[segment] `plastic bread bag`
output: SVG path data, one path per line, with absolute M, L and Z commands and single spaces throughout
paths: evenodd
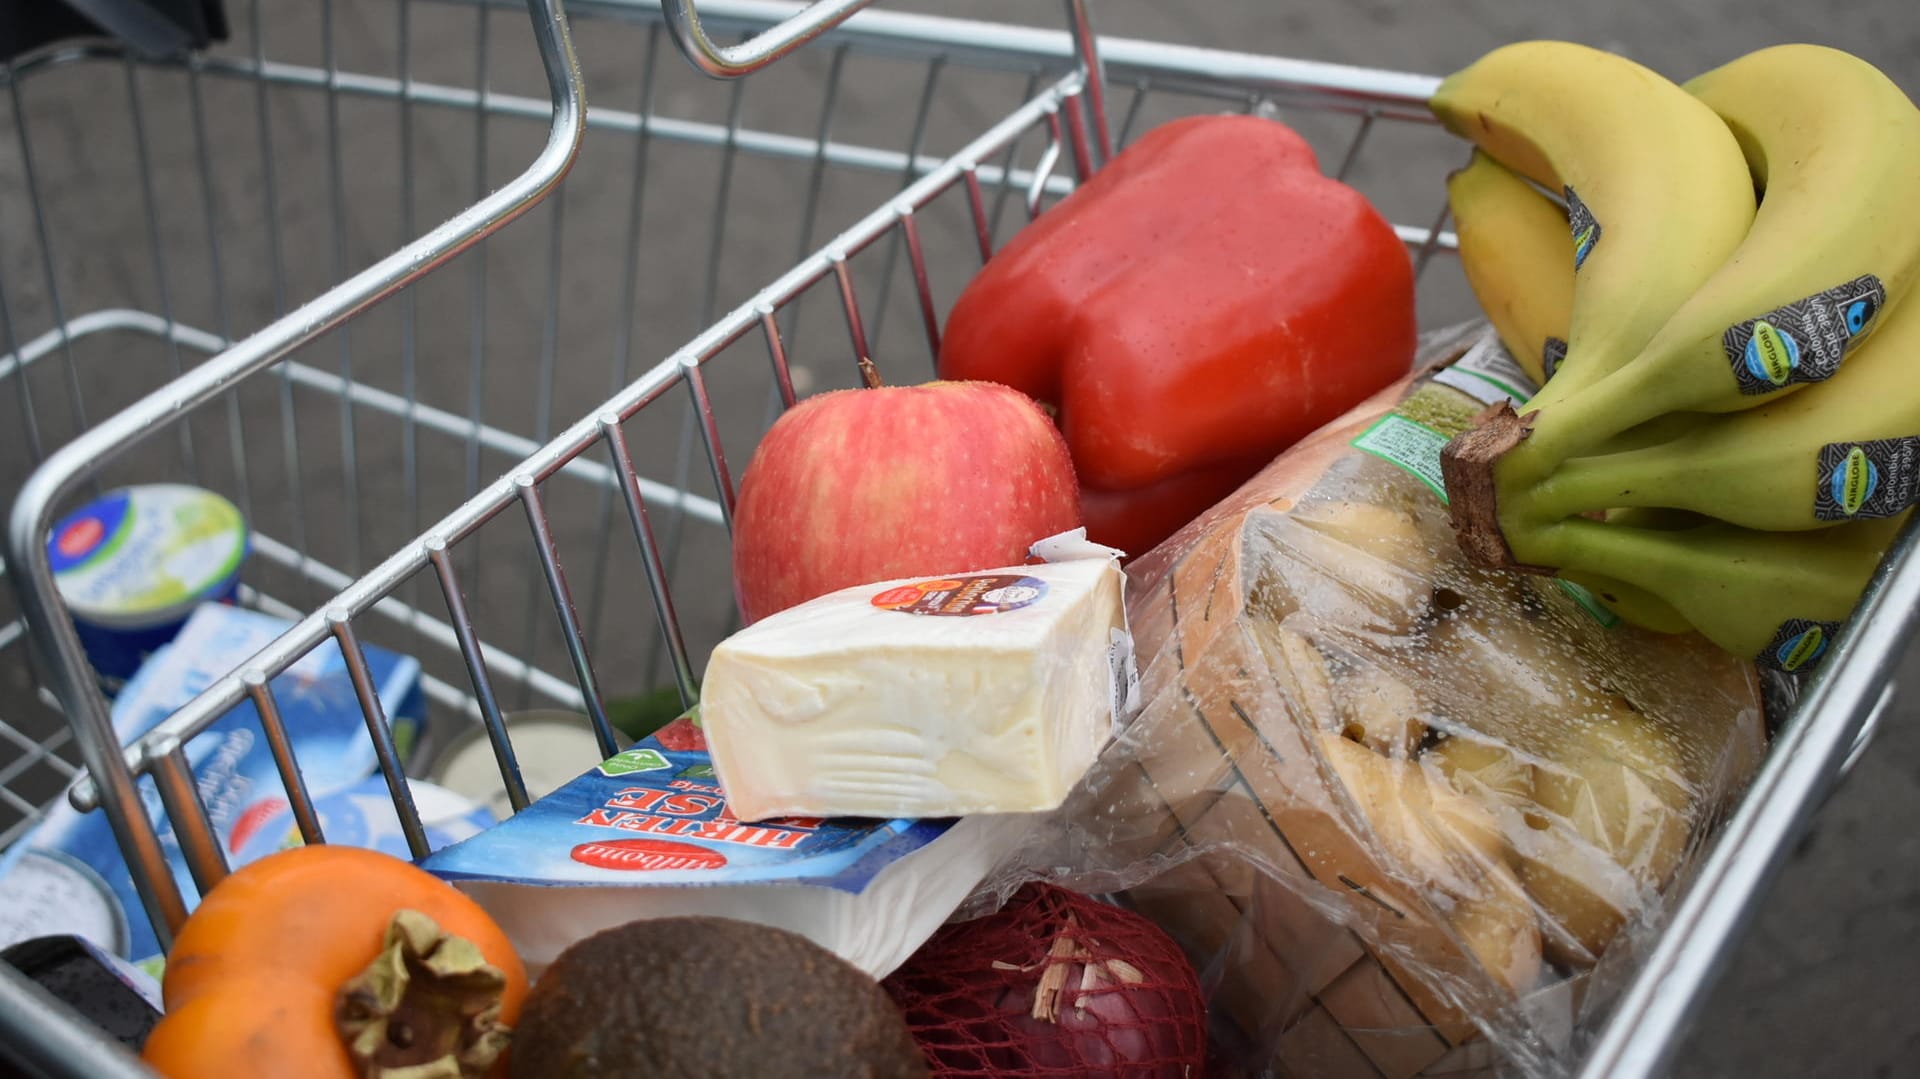
M 1523 396 L 1531 389 L 1478 324 L 1423 341 L 1423 368 L 1291 449 L 1234 495 L 1131 567 L 1129 611 L 1141 668 L 1141 708 L 1074 796 L 999 882 L 1001 894 L 1034 875 L 1109 894 L 1160 922 L 1188 951 L 1207 991 L 1214 1037 L 1230 1073 L 1403 1075 L 1562 1071 L 1653 933 L 1704 837 L 1758 764 L 1765 740 L 1760 688 L 1752 668 L 1692 635 L 1661 635 L 1624 624 L 1595 598 L 1552 579 L 1488 571 L 1465 563 L 1453 543 L 1437 469 L 1439 446 L 1497 394 Z

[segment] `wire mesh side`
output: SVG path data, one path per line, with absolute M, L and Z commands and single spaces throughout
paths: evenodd
M 158 768 L 168 772 L 179 748 L 261 685 L 282 673 L 329 637 L 339 641 L 371 732 L 383 750 L 378 756 L 410 840 L 424 844 L 388 728 L 369 685 L 352 627 L 355 619 L 391 597 L 405 579 L 430 564 L 451 566 L 450 550 L 516 501 L 524 507 L 543 576 L 548 580 L 552 613 L 568 626 L 576 685 L 605 743 L 611 742 L 591 660 L 580 639 L 576 613 L 564 581 L 563 559 L 544 518 L 541 488 L 604 437 L 604 416 L 623 422 L 680 384 L 697 394 L 700 364 L 762 324 L 760 307 L 781 305 L 831 273 L 834 266 L 897 226 L 899 218 L 891 207 L 873 214 L 705 334 L 532 455 L 509 476 L 503 477 L 369 574 L 350 585 L 322 610 L 310 615 L 255 656 L 243 669 L 218 681 L 131 747 L 120 763 L 129 777 Z M 993 151 L 1055 111 L 1078 84 L 1070 79 L 994 127 L 977 145 L 980 153 Z M 203 805 L 189 785 L 167 803 L 168 819 L 186 844 L 212 843 Z M 903 196 L 902 206 L 921 204 L 958 183 L 962 167 L 955 161 L 923 178 Z M 88 806 L 104 792 L 91 773 L 73 792 L 76 805 Z M 456 601 L 448 612 L 455 637 L 471 643 L 472 629 Z M 208 860 L 195 865 L 197 884 L 209 887 L 224 868 Z M 297 815 L 313 812 L 304 791 L 289 790 Z M 639 489 L 636 476 L 624 489 L 631 495 Z M 669 588 L 664 580 L 653 582 L 664 596 Z M 136 861 L 136 873 L 147 871 Z
M 1017 191 L 1030 214 L 1053 186 L 1053 171 L 1061 161 L 1086 155 L 1086 129 L 1060 120 L 1077 108 L 1085 83 L 1073 74 L 1045 90 L 956 155 L 938 166 L 591 413 L 374 570 L 349 584 L 321 612 L 308 616 L 238 672 L 218 682 L 129 750 L 126 763 L 137 773 L 154 765 L 153 747 L 190 739 L 248 694 L 364 613 L 394 607 L 401 583 L 424 568 L 439 578 L 448 608 L 445 619 L 405 606 L 408 620 L 442 626 L 465 659 L 475 702 L 498 751 L 510 801 L 524 804 L 525 791 L 506 740 L 494 730 L 500 708 L 489 670 L 499 662 L 478 635 L 465 603 L 456 550 L 511 503 L 521 503 L 530 526 L 539 574 L 547 583 L 549 614 L 561 623 L 577 700 L 607 742 L 605 706 L 565 576 L 557 540 L 545 523 L 544 490 L 553 478 L 583 473 L 614 485 L 629 509 L 655 609 L 672 649 L 677 685 L 690 695 L 693 664 L 675 618 L 672 587 L 652 534 L 649 506 L 665 502 L 680 511 L 700 505 L 679 488 L 662 501 L 636 471 L 624 424 L 684 387 L 717 495 L 710 504 L 723 526 L 732 490 L 725 454 L 705 389 L 705 366 L 726 349 L 756 333 L 764 339 L 781 406 L 796 398 L 781 318 L 815 285 L 833 289 L 845 318 L 847 356 L 872 356 L 866 310 L 849 268 L 851 259 L 885 241 L 907 250 L 915 304 L 930 345 L 937 347 L 938 311 L 931 290 L 920 214 L 936 199 L 951 192 L 964 196 L 967 223 L 960 231 L 988 254 L 995 229 L 981 183 L 985 174 L 1001 192 Z M 1025 171 L 1012 168 L 1007 154 L 1022 138 L 1037 131 L 1043 138 L 1038 164 Z M 611 451 L 613 468 L 596 465 L 582 455 L 598 444 Z M 85 781 L 73 793 L 76 805 L 91 805 L 98 793 Z M 392 783 L 405 783 L 397 765 L 383 756 L 383 769 Z M 1442 236 L 1422 233 L 1418 238 L 1429 246 L 1443 245 Z M 379 716 L 369 716 L 370 729 L 378 731 Z
M 44 544 L 57 505 L 108 463 L 174 420 L 220 395 L 238 380 L 263 369 L 298 346 L 341 324 L 519 215 L 546 196 L 571 165 L 583 132 L 583 100 L 571 41 L 558 0 L 529 0 L 528 12 L 550 92 L 552 124 L 540 153 L 519 177 L 435 229 L 96 426 L 47 457 L 24 483 L 9 520 L 8 561 L 23 615 L 75 735 L 80 753 L 103 796 L 102 804 L 131 866 L 148 913 L 165 941 L 184 918 L 184 907 L 118 744 L 105 701 L 55 587 Z M 217 867 L 196 865 L 196 874 L 212 876 Z M 18 80 L 7 82 L 18 101 Z M 203 839 L 181 831 L 183 842 Z
M 868 5 L 872 0 L 817 0 L 745 41 L 729 46 L 716 42 L 705 30 L 695 0 L 663 0 L 662 5 L 674 42 L 690 63 L 707 75 L 719 78 L 737 78 L 753 73 L 797 49 Z
M 1654 946 L 1593 1038 L 1579 1066 L 1582 1079 L 1662 1073 L 1669 1066 L 1681 1037 L 1723 971 L 1734 941 L 1745 929 L 1824 799 L 1840 779 L 1859 742 L 1895 698 L 1894 674 L 1920 624 L 1920 527 L 1909 521 L 1871 580 L 1857 607 L 1770 746 L 1765 761 L 1691 877 Z
M 476 245 L 465 257 L 471 300 L 459 317 L 471 323 L 459 362 L 433 339 L 445 334 L 447 288 L 437 289 L 438 305 L 412 290 L 354 329 L 354 350 L 377 358 L 353 363 L 335 340 L 275 367 L 264 396 L 238 387 L 224 396 L 225 425 L 198 431 L 196 461 L 214 470 L 207 484 L 234 499 L 262 539 L 258 586 L 263 607 L 309 610 L 395 545 L 551 435 L 551 417 L 575 414 L 588 400 L 554 391 L 554 371 L 578 365 L 577 354 L 607 344 L 606 392 L 626 382 L 634 348 L 670 348 L 677 339 L 658 339 L 658 272 L 641 273 L 669 241 L 629 208 L 623 248 L 617 325 L 610 332 L 577 329 L 583 305 L 552 302 L 580 290 L 578 240 L 563 248 L 555 223 L 605 219 L 607 200 L 575 192 L 564 194 L 574 208 L 541 215 L 515 233 L 544 229 L 536 315 L 538 364 L 520 364 L 513 338 L 487 310 L 502 305 L 501 283 L 530 264 L 500 261 L 528 255 L 496 240 Z M 469 116 L 474 160 L 469 174 L 475 199 L 492 187 L 487 155 L 512 137 L 514 125 L 545 124 L 548 102 L 489 82 L 489 63 L 520 0 L 492 0 L 484 4 L 407 0 L 388 6 L 401 44 L 390 73 L 348 69 L 345 42 L 296 60 L 274 58 L 277 43 L 248 25 L 231 51 L 195 58 L 184 70 L 186 99 L 172 113 L 156 104 L 146 123 L 158 133 L 168 117 L 185 124 L 198 165 L 190 198 L 201 207 L 221 207 L 242 187 L 256 195 L 241 211 L 245 237 L 204 211 L 195 256 L 168 250 L 169 269 L 177 279 L 180 263 L 204 267 L 212 282 L 212 305 L 95 306 L 82 294 L 57 325 L 0 357 L 0 392 L 21 408 L 34 388 L 71 380 L 66 361 L 75 356 L 83 381 L 96 388 L 107 357 L 130 375 L 150 363 L 157 374 L 226 350 L 257 317 L 227 293 L 261 292 L 279 314 L 300 285 L 303 237 L 275 223 L 281 210 L 297 216 L 303 203 L 330 220 L 342 212 L 332 176 L 343 171 L 329 137 L 333 116 L 383 120 L 402 151 L 392 155 L 399 206 L 384 213 L 405 228 L 429 185 L 416 179 L 417 142 L 459 130 L 444 122 Z M 970 107 L 983 100 L 971 90 L 987 72 L 1024 73 L 1030 98 L 1047 66 L 1063 71 L 1074 63 L 1074 42 L 1068 34 L 869 11 L 824 42 L 825 85 L 804 134 L 764 122 L 760 84 L 747 94 L 745 114 L 663 113 L 653 63 L 642 65 L 643 77 L 586 119 L 596 137 L 622 142 L 634 165 L 620 181 L 626 206 L 685 200 L 668 186 L 682 171 L 661 167 L 712 147 L 727 171 L 735 157 L 756 159 L 738 169 L 747 193 L 698 207 L 709 233 L 700 298 L 688 308 L 701 320 L 740 286 L 736 254 L 765 247 L 738 219 L 741 204 L 767 197 L 750 179 L 789 162 L 805 167 L 794 257 L 803 256 L 844 211 L 834 205 L 849 178 L 867 175 L 904 186 L 945 159 L 938 132 L 952 126 L 949 99 Z M 697 414 L 689 409 L 672 468 L 659 469 L 651 446 L 633 447 L 656 512 L 656 538 L 665 567 L 681 577 L 692 571 L 682 548 L 719 519 L 717 492 L 666 493 L 700 483 L 701 431 Z M 1152 112 L 1141 105 L 1174 92 L 1245 105 L 1260 96 L 1199 71 L 1260 72 L 1258 83 L 1308 98 L 1317 93 L 1298 74 L 1312 67 L 1269 58 L 1175 55 L 1178 62 L 1145 78 L 1136 59 L 1129 82 L 1114 91 L 1131 120 Z M 578 708 L 584 703 L 565 688 L 564 643 L 547 621 L 527 619 L 497 640 L 520 675 L 500 669 L 509 708 L 537 701 Z M 981 164 L 973 182 L 985 181 L 982 198 L 992 211 L 984 242 L 1015 222 L 1008 209 L 1042 172 L 1047 199 L 1071 189 L 1067 159 L 1021 166 L 1013 148 Z M 912 132 L 896 143 L 875 140 L 874 125 L 849 123 L 842 112 L 873 112 L 873 79 L 889 73 L 875 64 L 894 58 L 919 69 Z M 590 636 L 607 632 L 606 582 L 622 561 L 600 537 L 610 536 L 617 486 L 606 481 L 596 495 L 595 555 L 581 586 L 584 628 Z M 279 127 L 296 92 L 319 103 L 307 112 L 317 137 L 307 165 L 318 179 L 304 190 L 290 178 L 285 149 L 294 139 Z M 110 47 L 84 44 L 38 58 L 17 73 L 22 82 L 101 63 L 119 80 L 130 60 Z M 404 42 L 449 30 L 474 54 L 471 85 L 452 84 L 446 65 L 416 65 Z M 642 58 L 660 52 L 658 13 L 638 4 L 574 4 L 576 18 L 630 24 Z M 885 347 L 896 287 L 922 292 L 920 284 L 890 271 L 914 238 L 903 234 L 888 240 L 887 267 L 867 305 L 875 309 L 869 333 Z M 410 613 L 389 621 L 409 632 L 382 640 L 402 650 L 454 653 L 454 637 L 431 618 Z M 717 0 L 702 8 L 728 29 L 785 9 L 777 4 Z M 367 198 L 344 207 L 356 222 L 334 221 L 304 241 L 319 243 L 306 263 L 333 264 L 340 229 L 357 228 Z M 483 594 L 499 556 L 470 543 L 463 552 L 463 577 Z M 786 396 L 811 392 L 814 368 L 799 356 L 800 389 L 769 387 L 765 400 L 769 421 Z M 537 404 L 515 416 L 502 411 L 500 389 L 515 378 L 525 380 L 519 399 Z M 414 612 L 434 602 L 424 576 L 395 597 Z M 647 672 L 676 670 L 663 635 L 653 638 Z M 465 466 L 446 476 L 439 447 L 459 441 Z M 515 572 L 523 581 L 521 608 L 542 602 L 538 577 Z M 1303 111 L 1343 107 L 1343 88 L 1319 94 Z M 139 65 L 138 79 L 148 91 L 170 85 L 160 70 Z M 477 714 L 439 683 L 428 682 L 434 701 Z M 39 417 L 67 402 L 42 394 L 26 414 Z M 801 305 L 787 305 L 780 314 L 786 333 L 797 332 Z M 45 717 L 30 715 L 20 729 L 36 740 L 44 737 Z M 581 459 L 568 474 L 610 476 L 598 463 Z M 146 473 L 111 482 L 147 482 L 159 455 L 139 455 Z M 209 110 L 241 120 L 232 130 L 206 123 Z M 225 157 L 236 151 L 258 163 L 236 174 Z M 924 335 L 928 315 L 924 308 L 902 314 Z M 1080 131 L 1070 110 L 1064 117 L 1075 143 L 1100 130 Z M 1113 42 L 1111 52 L 1141 56 L 1138 43 Z M 854 87 L 842 93 L 840 71 L 854 69 Z M 184 460 L 163 478 L 192 478 Z M 56 235 L 56 256 L 76 246 Z M 730 374 L 716 383 L 715 395 L 726 396 Z M 253 11 L 277 6 L 273 0 L 252 0 Z M 1018 175 L 1018 186 L 1004 184 L 1003 169 Z M 8 281 L 0 281 L 0 307 L 6 307 Z M 0 241 L 16 233 L 0 219 Z M 384 350 L 379 337 L 389 324 L 393 334 Z M 394 201 L 384 189 L 375 201 L 386 207 Z M 444 663 L 434 674 L 458 679 Z M 870 208 L 879 192 L 858 202 Z
M 88 1079 L 151 1079 L 152 1073 L 122 1046 L 92 1029 L 83 1016 L 7 965 L 0 962 L 0 1069 L 13 1076 L 84 1076 Z
M 338 350 L 279 363 L 270 381 L 284 395 L 313 394 L 403 421 L 417 455 L 431 433 L 520 462 L 496 481 L 371 570 L 347 557 L 332 566 L 300 535 L 258 537 L 260 556 L 334 598 L 295 602 L 248 590 L 246 602 L 298 620 L 294 630 L 197 699 L 124 757 L 131 772 L 167 781 L 169 821 L 200 851 L 193 859 L 196 884 L 207 887 L 225 871 L 192 782 L 182 783 L 178 749 L 237 702 L 252 701 L 273 741 L 273 677 L 318 647 L 352 654 L 361 636 L 388 625 L 459 659 L 459 673 L 425 683 L 435 703 L 470 714 L 486 727 L 511 804 L 524 808 L 527 793 L 504 721 L 500 688 L 523 689 L 586 713 L 598 702 L 593 626 L 604 616 L 607 570 L 596 568 L 572 635 L 563 564 L 605 564 L 592 546 L 608 538 L 642 567 L 660 652 L 678 691 L 690 699 L 703 642 L 682 639 L 681 617 L 689 592 L 675 592 L 671 542 L 654 533 L 661 518 L 690 531 L 680 550 L 724 531 L 733 463 L 744 461 L 738 432 L 715 423 L 716 387 L 738 364 L 721 354 L 746 348 L 767 373 L 766 420 L 819 386 L 825 371 L 885 344 L 887 312 L 930 358 L 936 354 L 944 271 L 978 265 L 1020 220 L 1071 189 L 1098 153 L 1082 114 L 1085 84 L 1072 78 L 1046 87 L 1032 74 L 1028 105 L 953 157 L 922 149 L 918 123 L 901 148 L 834 137 L 834 94 L 819 105 L 817 138 L 800 139 L 757 130 L 736 111 L 718 120 L 670 119 L 654 113 L 641 86 L 635 112 L 597 111 L 588 125 L 632 136 L 643 161 L 649 141 L 791 160 L 819 175 L 848 170 L 891 176 L 902 190 L 818 251 L 807 232 L 818 218 L 819 184 L 808 197 L 800 264 L 631 384 L 625 380 L 626 342 L 613 349 L 612 399 L 546 442 L 486 417 L 426 403 L 413 374 L 398 388 L 374 385 L 362 364 L 342 369 Z M 394 100 L 419 114 L 455 108 L 483 116 L 532 118 L 538 103 L 488 89 L 444 93 L 417 77 L 376 85 L 344 72 L 319 76 L 268 62 L 227 74 L 262 85 L 279 78 L 351 99 Z M 489 583 L 506 576 L 527 589 L 529 612 L 560 627 L 560 671 L 538 663 L 520 642 L 486 636 L 475 613 L 482 568 Z M 184 355 L 221 354 L 233 347 L 226 325 L 197 328 L 170 314 L 124 309 L 91 322 L 93 335 L 139 335 Z M 593 498 L 601 525 L 586 544 L 556 528 L 543 537 L 531 509 L 559 505 L 581 492 Z M 525 524 L 535 557 L 510 563 L 482 555 L 478 533 Z M 281 770 L 297 824 L 309 842 L 325 839 L 295 762 Z M 670 470 L 633 431 L 668 428 L 679 414 L 687 469 Z M 1150 117 L 1160 95 L 1185 77 L 1139 78 L 1119 90 L 1134 117 Z M 66 322 L 41 353 L 13 357 L 16 373 L 45 358 L 59 363 L 77 328 Z M 796 325 L 807 298 L 839 308 L 839 316 L 802 334 Z M 405 821 L 407 781 L 389 754 L 382 769 Z M 903 382 L 925 361 L 895 349 L 881 358 Z M 944 230 L 931 203 L 943 197 L 962 209 L 959 231 Z M 1402 236 L 1443 251 L 1451 237 L 1404 225 Z M 549 302 L 539 357 L 560 356 Z M 380 741 L 386 717 L 361 693 L 371 738 Z M 475 367 L 504 362 L 474 333 Z M 1230 99 L 1248 109 L 1271 98 L 1236 92 Z M 82 782 L 74 800 L 91 805 L 100 792 Z M 933 89 L 943 82 L 931 62 L 919 85 Z M 612 523 L 615 492 L 630 527 Z M 1199 99 L 1221 101 L 1224 87 L 1215 82 Z M 477 487 L 483 456 L 467 458 Z M 195 76 L 211 82 L 224 76 L 209 66 Z M 483 285 L 489 262 L 471 259 Z M 572 216 L 555 202 L 548 217 Z M 878 282 L 863 269 L 885 265 Z
M 859 251 L 880 240 L 906 253 L 921 324 L 910 327 L 936 349 L 937 320 L 926 316 L 935 237 L 922 234 L 922 208 L 910 202 L 889 204 L 854 229 L 873 229 L 865 244 L 852 245 L 845 234 L 826 249 L 840 260 L 815 258 L 723 319 L 731 337 L 704 334 L 608 402 L 546 444 L 501 425 L 488 426 L 477 404 L 469 414 L 423 406 L 416 395 L 388 392 L 315 364 L 287 364 L 277 385 L 290 395 L 299 390 L 343 395 L 359 409 L 389 409 L 419 435 L 438 430 L 468 440 L 471 484 L 481 496 L 431 527 L 411 529 L 421 538 L 365 576 L 315 559 L 304 538 L 291 537 L 270 547 L 267 558 L 296 571 L 345 605 L 354 626 L 382 622 L 411 627 L 462 660 L 465 684 L 438 683 L 436 699 L 469 710 L 487 725 L 510 797 L 519 782 L 515 808 L 525 806 L 525 795 L 493 682 L 539 686 L 537 691 L 586 711 L 586 695 L 578 684 L 528 661 L 520 646 L 508 651 L 482 639 L 465 598 L 473 583 L 454 554 L 478 554 L 474 533 L 518 498 L 520 477 L 552 499 L 564 497 L 560 489 L 580 481 L 594 496 L 600 537 L 613 535 L 624 545 L 629 531 L 613 521 L 615 492 L 627 516 L 663 639 L 677 636 L 676 597 L 662 542 L 653 535 L 655 516 L 717 529 L 724 524 L 725 470 L 714 471 L 712 497 L 689 493 L 674 482 L 656 479 L 658 464 L 627 435 L 627 426 L 645 411 L 651 424 L 689 413 L 695 417 L 684 436 L 720 448 L 726 432 L 712 434 L 699 415 L 699 392 L 686 371 L 710 372 L 709 362 L 730 346 L 754 347 L 771 370 L 770 414 L 806 393 L 805 343 L 814 337 L 796 332 L 801 294 L 824 282 L 829 296 L 850 315 L 844 353 L 857 350 L 856 331 L 879 337 L 878 294 L 840 275 Z M 1907 633 L 1917 598 L 1911 539 L 1904 539 L 1861 611 L 1862 632 L 1847 632 L 1827 667 L 1830 673 L 1788 723 L 1756 786 L 1720 839 L 1675 914 L 1673 926 L 1599 1038 L 1587 1074 L 1630 1074 L 1650 1069 L 1662 1059 L 1714 967 L 1818 795 L 1834 780 L 1850 734 L 1884 698 L 1888 666 Z M 1322 159 L 1341 176 L 1365 174 L 1374 160 L 1389 160 L 1377 146 L 1390 121 L 1414 119 L 1424 90 L 1416 76 L 1370 84 L 1341 69 L 1246 57 L 1223 62 L 1218 55 L 1120 42 L 1105 52 L 1118 145 L 1151 124 L 1160 95 L 1188 90 L 1247 109 L 1288 108 L 1310 99 L 1313 110 L 1339 113 L 1350 134 Z M 646 140 L 668 139 L 791 160 L 814 169 L 856 169 L 923 178 L 946 169 L 938 155 L 829 138 L 834 97 L 824 102 L 817 139 L 783 136 L 720 120 L 670 120 L 656 115 L 642 92 L 633 111 L 597 111 L 588 124 L 631 134 L 644 156 Z M 960 160 L 945 190 L 965 202 L 969 229 L 963 240 L 984 260 L 1002 231 L 998 211 L 1024 198 L 1035 175 L 1043 175 L 1037 203 L 1071 186 L 1061 159 L 1077 147 L 1047 140 L 1047 117 L 1038 113 L 998 151 Z M 448 89 L 410 78 L 385 82 L 343 74 L 325 77 L 263 62 L 248 71 L 205 68 L 196 76 L 209 83 L 223 77 L 327 87 L 346 98 L 390 99 L 421 110 L 464 109 L 480 115 L 538 117 L 543 103 L 502 93 Z M 332 622 L 309 615 L 289 636 L 169 723 L 176 736 L 188 737 L 240 699 L 258 700 L 269 674 L 336 637 Z M 964 44 L 908 32 L 921 22 L 860 17 L 831 39 L 836 49 L 877 41 L 907 57 L 966 55 Z M 131 312 L 142 325 L 115 328 L 190 350 L 196 333 L 217 353 L 228 349 L 235 332 L 223 324 L 199 331 L 163 314 Z M 1453 245 L 1442 215 L 1430 204 L 1394 215 L 1399 231 L 1430 271 L 1430 259 Z M 1024 32 L 978 46 L 978 54 L 1012 66 L 1034 57 L 1059 57 L 1064 38 Z M 83 315 L 69 312 L 38 354 L 55 373 L 85 338 L 74 326 Z M 1017 140 L 1029 134 L 1057 148 L 1051 169 L 1014 167 Z M 661 643 L 681 692 L 691 694 L 696 644 Z M 143 773 L 167 768 L 167 744 L 157 740 L 136 748 L 128 766 Z M 523 462 L 499 483 L 481 489 L 482 450 Z M 57 760 L 66 743 L 8 739 L 23 750 L 22 761 Z M 543 566 L 537 558 L 511 568 L 543 604 Z M 25 622 L 0 620 L 0 651 L 23 646 Z M 404 600 L 403 584 L 413 573 L 430 573 L 440 586 Z M 587 635 L 605 612 L 592 613 L 605 590 L 596 583 L 585 598 Z M 563 552 L 577 563 L 587 556 L 558 536 L 549 538 L 556 568 Z M 624 346 L 616 346 L 613 383 L 625 387 Z M 488 362 L 483 332 L 474 334 L 474 368 Z M 18 373 L 30 344 L 8 341 Z M 310 608 L 261 601 L 263 606 L 296 616 Z M 8 283 L 0 282 L 0 322 L 6 322 Z M 1065 139 L 1078 135 L 1070 113 L 1063 113 Z M 7 796 L 8 766 L 0 766 L 0 800 Z M 475 258 L 477 278 L 484 281 L 487 263 Z M 557 623 L 563 616 L 551 608 L 540 615 Z M 813 253 L 812 236 L 803 237 L 801 248 Z M 606 452 L 609 464 L 593 460 L 593 452 Z M 35 437 L 23 422 L 23 443 Z M 192 816 L 189 793 L 181 813 Z

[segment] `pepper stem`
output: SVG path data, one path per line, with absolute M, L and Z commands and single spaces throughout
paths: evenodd
M 857 363 L 865 389 L 873 389 L 881 388 L 884 384 L 878 369 L 869 356 L 862 355 Z
M 510 1031 L 498 1020 L 505 978 L 469 940 L 446 933 L 433 919 L 416 910 L 398 910 L 386 929 L 381 952 L 365 970 L 342 986 L 336 998 L 335 1024 L 361 1076 L 371 1079 L 476 1079 L 489 1071 L 506 1047 Z

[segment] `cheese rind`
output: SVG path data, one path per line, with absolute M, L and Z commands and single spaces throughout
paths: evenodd
M 1040 811 L 1058 807 L 1111 735 L 1116 699 L 1115 641 L 1125 632 L 1121 572 L 1111 560 L 1090 559 L 859 586 L 825 596 L 759 621 L 717 647 L 703 679 L 701 715 L 718 775 L 735 813 L 744 821 L 783 815 L 923 818 Z

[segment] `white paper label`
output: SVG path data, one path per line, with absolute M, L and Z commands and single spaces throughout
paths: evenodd
M 1488 333 L 1460 359 L 1434 376 L 1435 381 L 1453 388 L 1485 404 L 1491 405 L 1505 399 L 1521 405 L 1538 391 L 1524 371 L 1492 333 Z
M 1050 563 L 1089 558 L 1106 558 L 1118 560 L 1127 554 L 1118 549 L 1095 543 L 1087 539 L 1086 530 L 1084 526 L 1038 540 L 1030 546 L 1030 555 Z
M 1110 683 L 1112 694 L 1112 723 L 1115 736 L 1130 722 L 1139 705 L 1139 677 L 1134 646 L 1129 627 L 1125 626 L 1123 609 L 1123 626 L 1110 628 L 1108 654 Z M 1099 558 L 1118 560 L 1125 554 L 1120 550 L 1091 542 L 1086 537 L 1086 528 L 1080 527 L 1038 541 L 1030 547 L 1030 555 L 1050 563 Z
M 1116 737 L 1131 720 L 1139 705 L 1140 685 L 1134 645 L 1129 630 L 1119 627 L 1109 629 L 1109 653 L 1110 674 L 1113 696 L 1113 729 Z

